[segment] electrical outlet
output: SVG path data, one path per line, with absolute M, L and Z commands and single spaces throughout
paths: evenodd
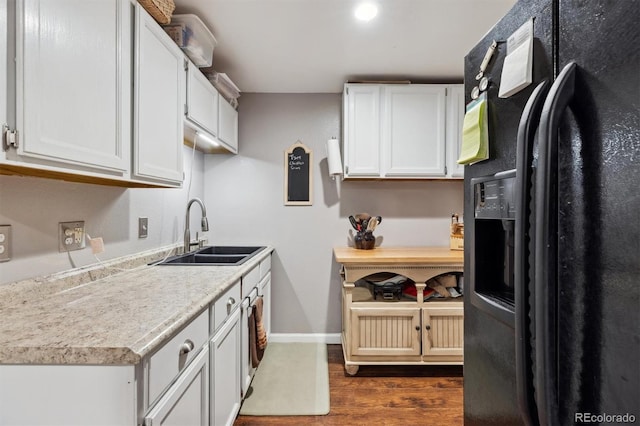
M 84 221 L 76 221 L 72 222 L 59 222 L 59 252 L 65 252 L 83 249 L 85 246 L 85 226 Z
M 0 262 L 5 262 L 11 259 L 11 225 L 0 225 Z
M 138 220 L 138 238 L 147 238 L 148 234 L 148 218 L 146 217 L 139 217 Z

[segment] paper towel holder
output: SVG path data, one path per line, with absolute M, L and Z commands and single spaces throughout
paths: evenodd
M 327 159 L 329 174 L 334 181 L 335 177 L 339 175 L 343 175 L 343 169 L 340 150 L 340 145 L 338 139 L 333 137 L 327 141 L 326 147 L 327 155 Z

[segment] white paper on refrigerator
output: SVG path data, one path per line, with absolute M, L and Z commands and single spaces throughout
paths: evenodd
M 533 47 L 533 19 L 530 19 L 510 36 L 507 41 L 507 54 L 505 58 L 502 70 L 499 92 L 498 96 L 501 98 L 507 98 L 518 92 L 532 83 Z

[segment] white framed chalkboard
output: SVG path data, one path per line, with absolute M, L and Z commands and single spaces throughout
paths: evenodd
M 285 197 L 284 201 L 285 205 L 313 205 L 312 191 L 313 187 L 313 152 L 301 142 L 297 141 L 284 152 L 284 193 Z

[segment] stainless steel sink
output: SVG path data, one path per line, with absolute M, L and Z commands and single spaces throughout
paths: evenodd
M 234 266 L 241 265 L 264 249 L 264 246 L 207 246 L 195 252 L 188 253 L 171 257 L 162 262 L 157 265 L 207 265 L 212 266 L 229 265 Z

